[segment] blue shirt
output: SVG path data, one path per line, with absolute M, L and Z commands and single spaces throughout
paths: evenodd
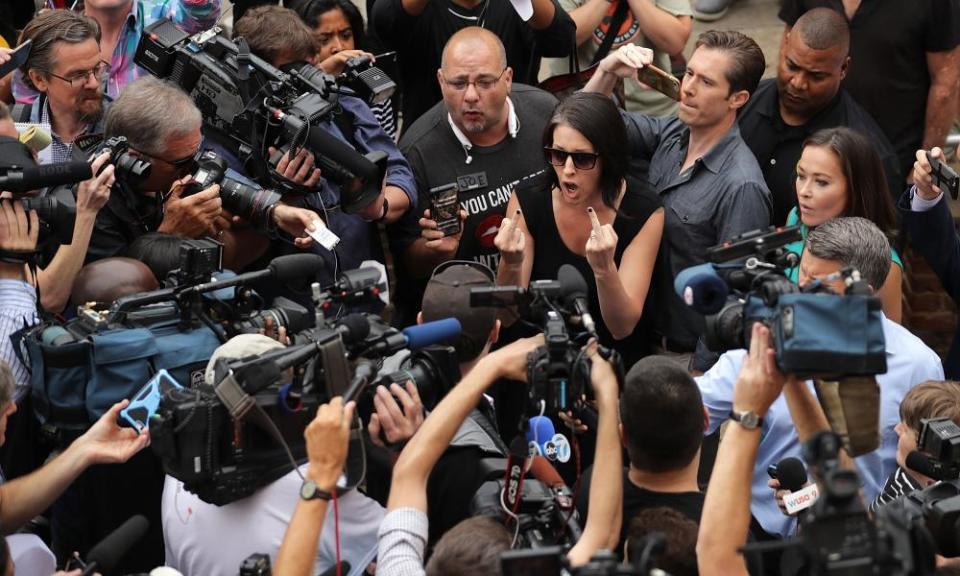
M 866 502 L 872 502 L 881 491 L 886 480 L 898 465 L 895 460 L 898 438 L 893 429 L 900 420 L 899 405 L 907 391 L 914 386 L 928 380 L 943 380 L 943 369 L 939 357 L 920 340 L 906 329 L 883 317 L 883 328 L 886 344 L 887 372 L 876 377 L 880 390 L 880 424 L 881 442 L 878 449 L 855 459 L 862 480 Z M 752 484 L 751 512 L 767 532 L 787 537 L 795 533 L 796 520 L 781 513 L 775 502 L 773 490 L 767 486 L 767 467 L 789 457 L 802 458 L 802 447 L 798 439 L 785 397 L 781 395 L 771 406 L 764 419 Z M 733 390 L 746 350 L 736 350 L 725 353 L 711 370 L 696 379 L 710 418 L 707 434 L 714 432 L 729 416 L 732 406 Z M 813 383 L 808 380 L 807 385 L 813 391 Z
M 0 308 L 0 361 L 6 362 L 11 368 L 17 386 L 12 399 L 18 402 L 28 393 L 30 386 L 30 371 L 19 359 L 15 351 L 11 336 L 25 327 L 34 325 L 39 322 L 37 311 L 36 289 L 25 281 L 12 279 L 0 279 L 0 300 L 3 304 Z

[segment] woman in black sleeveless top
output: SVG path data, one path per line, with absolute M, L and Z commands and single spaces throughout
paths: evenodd
M 545 158 L 552 166 L 548 186 L 515 189 L 495 242 L 501 253 L 497 282 L 502 285 L 513 284 L 525 286 L 532 280 L 555 279 L 562 264 L 573 264 L 583 275 L 589 287 L 589 303 L 601 343 L 616 348 L 623 357 L 627 368 L 650 351 L 649 327 L 641 321 L 663 228 L 664 215 L 658 197 L 638 182 L 627 179 L 627 137 L 619 111 L 610 99 L 597 94 L 576 93 L 557 106 L 543 136 Z

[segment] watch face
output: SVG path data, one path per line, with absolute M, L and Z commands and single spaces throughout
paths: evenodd
M 744 427 L 752 429 L 758 427 L 759 423 L 759 417 L 756 413 L 748 411 L 748 412 L 741 414 L 741 423 Z
M 309 500 L 315 496 L 317 486 L 312 480 L 308 480 L 303 483 L 301 488 L 300 493 L 301 498 Z

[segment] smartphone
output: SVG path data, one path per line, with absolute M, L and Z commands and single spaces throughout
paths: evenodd
M 459 196 L 459 187 L 457 183 L 452 183 L 429 189 L 431 218 L 437 222 L 438 229 L 446 236 L 450 236 L 460 232 L 461 226 L 459 211 L 460 207 Z
M 931 176 L 935 185 L 942 191 L 948 191 L 952 199 L 957 200 L 960 193 L 960 176 L 948 165 L 940 159 L 933 158 L 930 152 L 926 152 L 927 158 L 931 166 L 932 170 Z
M 151 418 L 159 409 L 161 398 L 171 390 L 184 388 L 164 369 L 160 369 L 130 400 L 130 404 L 120 412 L 120 418 L 139 432 L 143 431 L 148 425 Z
M 642 83 L 661 93 L 666 95 L 676 101 L 680 101 L 680 81 L 671 74 L 653 65 L 648 65 L 638 70 L 637 79 Z
M 10 60 L 0 66 L 0 79 L 21 66 L 25 63 L 30 51 L 32 42 L 30 39 L 27 39 L 10 54 L 11 58 Z

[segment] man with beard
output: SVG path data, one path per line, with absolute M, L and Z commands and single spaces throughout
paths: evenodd
M 737 114 L 755 92 L 765 67 L 762 51 L 752 39 L 734 31 L 707 31 L 698 38 L 681 85 L 679 110 L 677 117 L 661 118 L 633 113 L 624 113 L 631 156 L 649 161 L 648 182 L 660 196 L 666 210 L 665 227 L 654 284 L 658 326 L 660 333 L 659 353 L 676 356 L 679 362 L 688 363 L 699 337 L 705 330 L 703 317 L 685 305 L 673 291 L 673 280 L 682 269 L 703 263 L 707 248 L 751 230 L 766 228 L 770 222 L 770 197 L 756 160 L 742 139 L 736 122 Z M 628 44 L 603 59 L 584 90 L 610 95 L 620 78 L 636 78 L 637 70 L 652 62 L 652 50 Z
M 738 118 L 741 135 L 756 157 L 771 193 L 773 205 L 773 223 L 780 225 L 786 223 L 788 213 L 796 204 L 795 169 L 802 152 L 803 142 L 816 131 L 845 125 L 863 134 L 873 143 L 881 157 L 890 191 L 899 195 L 904 181 L 895 151 L 876 121 L 840 86 L 850 67 L 849 49 L 850 39 L 849 27 L 842 14 L 827 8 L 816 8 L 802 15 L 786 35 L 781 49 L 776 79 L 763 80 Z
M 393 228 L 392 249 L 398 261 L 399 279 L 405 288 L 397 297 L 400 325 L 412 324 L 420 308 L 425 281 L 433 269 L 442 262 L 453 259 L 478 261 L 495 270 L 499 260 L 499 252 L 493 243 L 513 188 L 532 179 L 544 176 L 546 166 L 540 153 L 542 132 L 556 103 L 552 95 L 536 88 L 512 83 L 513 69 L 508 66 L 504 44 L 491 32 L 476 26 L 461 30 L 452 36 L 445 47 L 437 77 L 444 99 L 418 119 L 404 134 L 399 145 L 413 169 L 419 197 L 416 208 L 408 212 Z M 457 233 L 444 237 L 430 211 L 430 189 L 457 183 L 462 222 Z
M 100 28 L 95 20 L 67 10 L 52 10 L 38 16 L 28 23 L 21 34 L 20 42 L 32 41 L 30 53 L 21 70 L 27 85 L 41 93 L 29 108 L 29 115 L 20 105 L 13 107 L 14 120 L 50 125 L 52 140 L 49 162 L 64 162 L 72 159 L 74 139 L 85 134 L 101 132 L 99 124 L 103 109 L 102 77 L 109 65 L 100 59 Z

